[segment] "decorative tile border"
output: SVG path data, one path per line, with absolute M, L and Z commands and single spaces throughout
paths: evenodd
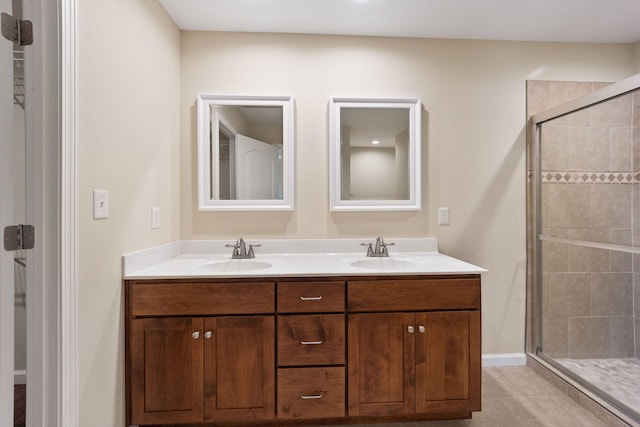
M 548 171 L 542 173 L 542 183 L 545 184 L 636 184 L 640 183 L 640 173 L 624 172 L 588 172 Z

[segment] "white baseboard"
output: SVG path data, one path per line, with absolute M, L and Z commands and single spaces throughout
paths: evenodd
M 26 384 L 27 376 L 26 370 L 15 370 L 14 373 L 14 385 L 22 385 Z
M 508 353 L 504 354 L 482 354 L 482 367 L 491 367 L 514 366 L 522 366 L 526 365 L 526 353 Z

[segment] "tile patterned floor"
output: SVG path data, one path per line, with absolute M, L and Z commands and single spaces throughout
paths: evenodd
M 482 379 L 482 412 L 474 413 L 472 419 L 468 420 L 378 424 L 368 426 L 381 427 L 521 427 L 607 427 L 601 421 L 529 368 L 524 366 L 513 367 L 483 368 Z
M 573 372 L 628 406 L 640 412 L 640 359 L 557 359 L 555 360 Z

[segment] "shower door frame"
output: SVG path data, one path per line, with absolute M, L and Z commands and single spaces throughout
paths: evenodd
M 613 398 L 600 392 L 593 386 L 568 370 L 542 352 L 542 244 L 544 240 L 561 241 L 565 239 L 544 238 L 542 231 L 542 207 L 541 200 L 542 178 L 541 153 L 541 128 L 544 123 L 608 101 L 612 99 L 640 89 L 640 73 L 628 78 L 595 91 L 589 94 L 534 115 L 530 116 L 527 122 L 527 149 L 528 163 L 531 174 L 531 182 L 528 186 L 530 206 L 533 217 L 532 226 L 527 230 L 528 248 L 528 256 L 531 274 L 531 295 L 532 301 L 530 307 L 532 315 L 527 317 L 531 323 L 529 330 L 531 335 L 527 338 L 527 352 L 537 360 L 545 362 L 557 371 L 586 388 L 607 403 L 613 405 L 625 415 L 636 419 L 638 411 L 630 408 Z M 589 246 L 610 250 L 621 250 L 619 245 L 603 243 L 595 243 Z M 626 252 L 640 254 L 640 248 L 632 249 L 624 247 Z

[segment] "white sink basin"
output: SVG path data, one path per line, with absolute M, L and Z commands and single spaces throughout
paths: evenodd
M 272 267 L 271 263 L 250 259 L 224 259 L 226 260 L 212 261 L 204 265 L 207 270 L 215 272 L 237 272 L 267 269 Z
M 411 260 L 403 259 L 399 259 L 391 257 L 380 257 L 378 258 L 370 258 L 354 261 L 349 264 L 353 267 L 368 269 L 393 270 L 402 270 L 413 269 L 419 266 L 421 263 Z

